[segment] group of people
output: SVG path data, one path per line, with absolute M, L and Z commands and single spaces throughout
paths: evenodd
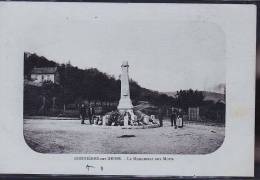
M 90 124 L 91 124 L 95 123 L 93 122 L 95 117 L 95 109 L 90 105 L 87 107 L 84 103 L 80 105 L 79 111 L 81 122 L 81 124 L 85 124 L 85 119 L 88 119 Z M 183 127 L 183 113 L 181 109 L 171 108 L 170 118 L 171 122 L 171 124 L 172 128 L 174 125 L 175 129 L 179 127 L 179 128 Z M 162 109 L 160 107 L 158 115 L 160 127 L 164 126 L 163 125 L 163 116 L 164 114 Z M 130 113 L 128 112 L 127 111 L 124 115 L 127 119 L 129 119 L 131 125 L 131 121 L 132 122 L 130 117 L 132 117 Z
M 84 122 L 87 117 L 89 119 L 89 123 L 92 124 L 93 124 L 93 120 L 95 116 L 95 111 L 94 109 L 90 104 L 88 108 L 87 107 L 85 104 L 81 104 L 80 109 L 79 107 L 79 111 L 81 122 L 81 124 L 85 124 L 85 122 Z
M 179 127 L 180 128 L 184 127 L 183 126 L 183 111 L 181 109 L 177 109 L 172 107 L 170 113 L 171 126 L 173 127 L 174 125 L 175 129 Z M 163 116 L 164 114 L 162 109 L 159 109 L 158 117 L 159 119 L 160 127 L 164 126 L 163 125 Z
M 182 128 L 183 126 L 183 113 L 181 109 L 178 109 L 178 110 L 174 108 L 172 108 L 171 111 L 171 126 L 175 125 L 174 126 L 176 130 L 177 127 Z

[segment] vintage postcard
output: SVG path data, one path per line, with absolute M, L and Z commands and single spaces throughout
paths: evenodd
M 256 9 L 255 5 L 207 4 L 176 4 L 92 3 L 14 2 L 0 2 L 0 27 L 1 97 L 0 110 L 1 114 L 0 127 L 0 173 L 39 174 L 119 175 L 200 176 L 254 176 L 254 128 Z

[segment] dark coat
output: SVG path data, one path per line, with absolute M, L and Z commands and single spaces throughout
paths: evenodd
M 88 116 L 91 116 L 95 115 L 95 109 L 93 107 L 89 107 L 91 108 L 88 108 Z
M 158 117 L 159 121 L 161 119 L 163 119 L 164 113 L 163 114 L 163 109 L 159 109 L 158 112 Z
M 85 116 L 86 114 L 86 107 L 85 106 L 83 107 L 81 106 L 79 110 L 80 115 Z
M 176 119 L 177 117 L 177 112 L 174 108 L 174 110 L 171 110 L 171 117 L 172 119 Z

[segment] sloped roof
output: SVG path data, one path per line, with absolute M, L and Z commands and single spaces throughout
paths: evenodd
M 219 103 L 225 104 L 227 103 L 223 100 L 220 100 L 216 102 Z
M 31 74 L 55 74 L 57 71 L 57 67 L 43 67 L 39 68 L 33 68 Z

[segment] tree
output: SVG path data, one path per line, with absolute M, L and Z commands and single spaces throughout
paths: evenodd
M 24 53 L 24 76 L 28 76 L 28 78 L 30 74 L 32 69 L 35 67 L 56 67 L 58 64 L 56 62 L 48 60 L 45 57 L 41 56 L 36 55 L 38 54 L 32 53 L 34 54 L 28 53 Z
M 190 89 L 188 90 L 182 90 L 178 91 L 176 96 L 177 98 L 177 105 L 181 108 L 182 108 L 187 111 L 189 107 L 196 107 L 201 105 L 203 101 L 204 97 L 203 93 L 200 91 Z

